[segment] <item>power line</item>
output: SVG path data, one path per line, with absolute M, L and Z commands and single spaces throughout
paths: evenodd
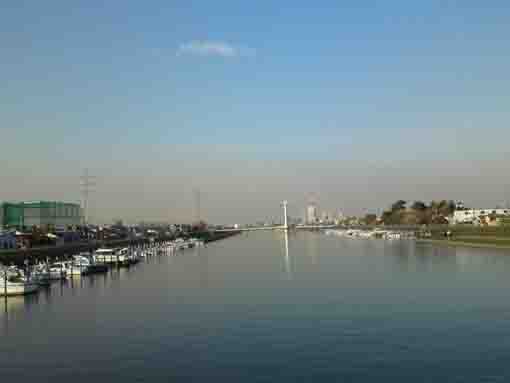
M 194 218 L 197 224 L 201 221 L 201 194 L 200 189 L 196 188 L 193 191 L 195 216 Z
M 85 169 L 83 174 L 80 178 L 80 183 L 82 199 L 83 219 L 83 224 L 87 225 L 89 218 L 89 197 L 92 190 L 96 185 L 96 176 L 90 175 L 88 169 Z

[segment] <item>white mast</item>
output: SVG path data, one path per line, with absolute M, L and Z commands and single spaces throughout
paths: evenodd
M 283 207 L 284 221 L 283 229 L 286 230 L 288 230 L 288 222 L 287 209 L 287 205 L 288 203 L 285 199 L 282 203 Z

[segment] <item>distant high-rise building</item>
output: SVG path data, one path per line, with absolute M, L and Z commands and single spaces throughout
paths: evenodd
M 312 203 L 313 204 L 309 204 L 307 208 L 307 215 L 306 220 L 308 224 L 311 224 L 316 223 L 318 217 L 317 216 L 317 207 L 316 205 Z
M 343 221 L 345 217 L 342 211 L 341 210 L 337 210 L 339 211 L 337 212 L 335 218 L 334 216 L 334 221 L 335 223 L 339 223 Z

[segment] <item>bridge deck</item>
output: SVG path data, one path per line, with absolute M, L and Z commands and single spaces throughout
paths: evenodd
M 274 230 L 286 230 L 285 226 L 264 226 L 262 227 L 251 227 L 247 228 L 229 229 L 224 229 L 214 230 L 217 232 L 229 232 L 250 231 L 256 231 L 267 230 L 265 231 Z M 338 226 L 332 225 L 308 225 L 306 226 L 294 226 L 286 229 L 288 230 L 291 229 L 291 230 L 298 229 L 296 230 L 307 229 L 330 229 Z

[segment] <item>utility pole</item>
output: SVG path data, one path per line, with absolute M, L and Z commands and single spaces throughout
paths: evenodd
M 199 188 L 194 188 L 193 193 L 195 214 L 194 220 L 195 218 L 195 223 L 199 224 L 201 220 L 201 193 Z
M 85 169 L 83 174 L 80 178 L 81 193 L 82 197 L 83 220 L 83 224 L 86 225 L 88 224 L 89 215 L 88 207 L 89 209 L 89 198 L 92 188 L 96 186 L 96 177 L 89 174 L 88 169 Z

